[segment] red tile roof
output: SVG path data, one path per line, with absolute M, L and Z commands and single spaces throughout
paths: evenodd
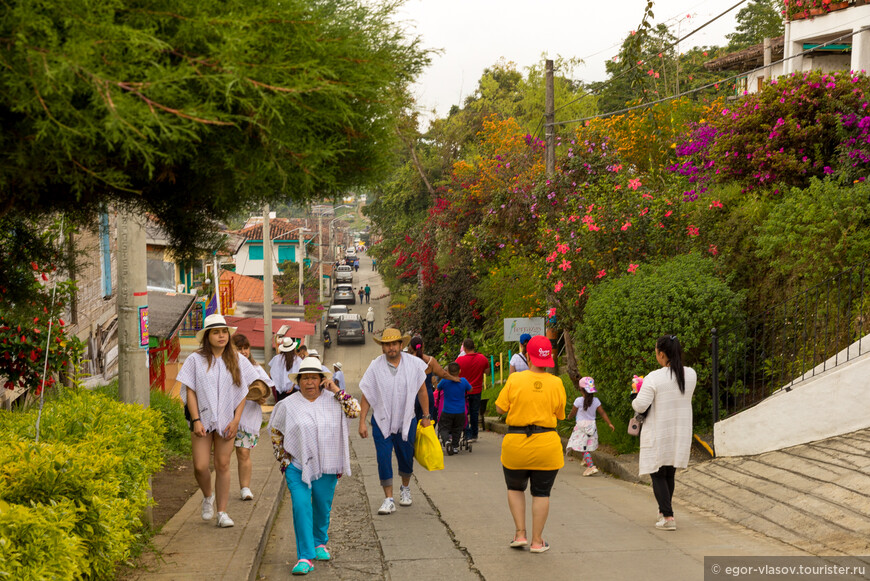
M 221 281 L 232 280 L 234 287 L 234 297 L 236 302 L 242 302 L 263 303 L 264 295 L 264 282 L 258 278 L 241 275 L 224 269 L 221 273 Z M 279 304 L 282 302 L 279 296 L 273 286 L 273 302 Z
M 290 233 L 294 230 L 306 225 L 305 220 L 291 220 L 279 218 L 274 218 L 270 223 L 271 239 L 281 237 L 286 240 L 291 240 L 298 239 L 298 232 Z M 244 228 L 237 233 L 246 240 L 263 240 L 263 223 Z
M 224 317 L 230 326 L 236 327 L 236 332 L 244 334 L 251 344 L 251 348 L 264 348 L 264 318 L 258 318 L 228 316 Z M 314 334 L 316 324 L 285 319 L 272 319 L 272 329 L 274 334 L 282 325 L 289 325 L 288 335 L 295 338 L 303 338 Z

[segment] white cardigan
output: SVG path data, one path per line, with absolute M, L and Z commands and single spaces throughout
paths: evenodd
M 676 468 L 687 468 L 692 440 L 692 397 L 697 381 L 697 374 L 692 368 L 684 367 L 685 381 L 685 393 L 681 395 L 676 379 L 671 374 L 670 367 L 664 367 L 648 374 L 644 379 L 640 392 L 632 404 L 635 411 L 641 412 L 649 407 L 640 437 L 639 474 L 654 474 L 661 466 L 672 466 Z

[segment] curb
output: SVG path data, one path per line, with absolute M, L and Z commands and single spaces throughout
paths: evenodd
M 648 475 L 639 475 L 636 455 L 615 456 L 601 451 L 594 451 L 590 454 L 598 468 L 616 478 L 630 482 L 642 484 L 652 484 Z M 508 426 L 496 417 L 486 417 L 484 423 L 486 429 L 499 434 L 506 434 Z M 583 455 L 572 450 L 566 454 L 581 460 Z M 567 443 L 567 438 L 561 437 L 563 448 Z
M 278 510 L 283 500 L 286 488 L 283 484 L 283 475 L 276 466 L 268 477 L 260 497 L 269 495 L 269 503 L 265 508 L 268 510 L 255 511 L 247 526 L 253 530 L 262 531 L 258 538 L 256 535 L 248 535 L 252 542 L 246 542 L 245 536 L 236 548 L 240 555 L 244 555 L 250 551 L 254 551 L 254 555 L 249 573 L 247 577 L 248 581 L 253 581 L 257 579 L 259 570 Z

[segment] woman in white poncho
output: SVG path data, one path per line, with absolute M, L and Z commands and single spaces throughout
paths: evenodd
M 277 404 L 273 410 L 269 425 L 276 457 L 279 462 L 292 498 L 293 521 L 296 540 L 297 562 L 292 571 L 296 575 L 304 575 L 313 570 L 313 560 L 330 560 L 327 548 L 330 513 L 338 476 L 350 473 L 350 467 L 348 418 L 358 417 L 360 412 L 359 403 L 334 383 L 330 372 L 324 371 L 319 360 L 309 356 L 301 362 L 297 373 L 290 374 L 292 380 L 298 384 L 299 390 Z
M 233 527 L 233 522 L 226 512 L 230 485 L 230 461 L 250 384 L 259 377 L 249 361 L 238 353 L 229 338 L 236 328 L 229 327 L 222 315 L 209 315 L 204 322 L 204 327 L 195 335 L 201 346 L 199 350 L 188 356 L 176 378 L 184 387 L 181 391 L 181 397 L 189 413 L 195 476 L 203 494 L 202 517 L 206 521 L 214 518 L 215 503 L 218 511 L 218 527 Z M 215 475 L 214 492 L 212 486 L 209 465 L 212 452 L 214 456 Z

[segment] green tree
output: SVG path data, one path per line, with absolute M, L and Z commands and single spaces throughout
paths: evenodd
M 253 4 L 242 0 L 158 0 L 145 6 L 134 0 L 31 2 L 11 0 L 0 14 L 0 124 L 0 196 L 4 200 L 0 213 L 26 227 L 23 218 L 62 212 L 73 222 L 87 222 L 102 206 L 124 204 L 157 217 L 182 258 L 210 245 L 215 221 L 227 219 L 247 204 L 284 200 L 302 201 L 378 179 L 387 167 L 398 112 L 409 103 L 407 88 L 429 59 L 416 38 L 407 39 L 395 19 L 397 1 L 374 3 L 358 0 L 267 0 Z
M 762 43 L 764 38 L 771 38 L 783 35 L 784 31 L 783 16 L 784 4 L 783 0 L 752 0 L 739 11 L 736 17 L 737 24 L 735 32 L 725 36 L 729 40 L 728 51 L 736 51 L 754 45 Z

